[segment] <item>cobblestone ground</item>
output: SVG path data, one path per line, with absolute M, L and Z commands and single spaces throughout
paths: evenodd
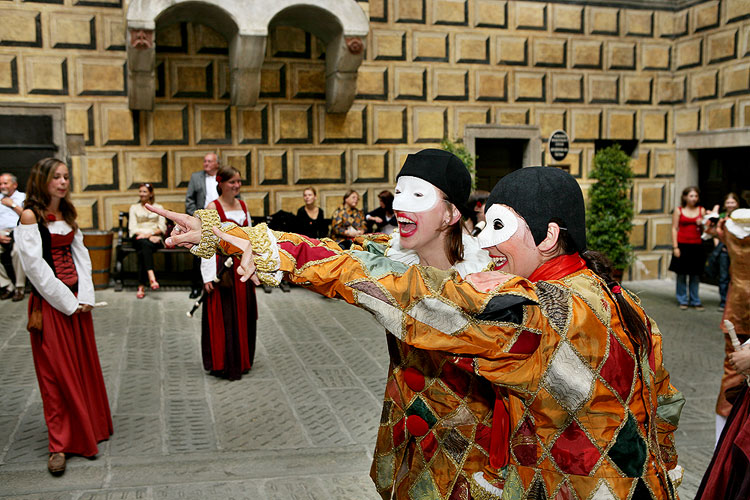
M 111 304 L 94 312 L 97 340 L 116 430 L 94 461 L 72 456 L 65 475 L 55 479 L 46 472 L 47 445 L 46 432 L 26 329 L 26 303 L 0 302 L 0 497 L 39 499 L 210 499 L 379 499 L 368 476 L 388 360 L 383 330 L 365 312 L 295 287 L 290 293 L 259 294 L 259 345 L 253 370 L 240 381 L 228 382 L 205 375 L 200 362 L 200 317 L 189 319 L 185 314 L 191 303 L 185 291 L 159 291 L 137 301 L 133 292 L 100 291 L 96 297 Z M 713 449 L 714 419 L 713 408 L 723 354 L 715 287 L 701 287 L 706 311 L 679 311 L 673 298 L 673 283 L 668 281 L 631 282 L 665 335 L 666 362 L 675 383 L 689 398 L 678 434 L 678 451 L 687 473 L 681 492 L 682 499 L 692 499 Z

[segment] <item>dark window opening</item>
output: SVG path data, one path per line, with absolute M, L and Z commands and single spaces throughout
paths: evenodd
M 497 139 L 475 138 L 476 168 L 476 189 L 490 191 L 499 180 L 506 175 L 518 169 L 523 167 L 523 156 L 528 140 L 522 139 Z
M 734 192 L 742 199 L 741 207 L 747 207 L 750 203 L 750 171 L 747 167 L 746 160 L 750 155 L 750 147 L 739 147 L 735 148 L 723 148 L 698 150 L 697 155 L 699 171 L 699 187 L 701 191 L 701 205 L 709 211 L 716 205 L 722 206 L 724 196 L 730 192 Z M 678 186 L 680 192 L 685 186 Z
M 0 172 L 6 172 L 14 174 L 18 179 L 18 189 L 26 192 L 26 185 L 31 168 L 40 159 L 56 155 L 58 149 L 53 140 L 53 126 L 52 117 L 48 115 L 0 115 Z

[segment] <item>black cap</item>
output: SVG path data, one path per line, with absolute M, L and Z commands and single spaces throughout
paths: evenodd
M 579 185 L 571 175 L 555 167 L 528 167 L 519 169 L 502 178 L 494 187 L 485 206 L 485 212 L 492 204 L 503 204 L 512 208 L 527 222 L 537 246 L 545 239 L 549 222 L 555 219 L 561 221 L 560 226 L 566 228 L 576 246 L 576 251 L 581 252 L 586 251 L 585 207 L 583 194 Z
M 467 201 L 471 191 L 471 176 L 468 170 L 460 159 L 452 153 L 438 149 L 426 149 L 414 154 L 409 154 L 401 170 L 397 175 L 397 179 L 402 176 L 410 176 L 420 178 L 442 190 L 449 201 L 458 207 L 462 207 Z

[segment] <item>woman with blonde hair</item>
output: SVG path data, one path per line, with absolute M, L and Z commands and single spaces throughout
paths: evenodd
M 76 222 L 77 212 L 70 199 L 69 171 L 65 163 L 53 158 L 45 158 L 33 165 L 27 185 L 25 207 L 15 234 L 24 269 L 32 285 L 32 291 L 29 302 L 29 329 L 34 362 L 48 430 L 49 450 L 48 470 L 55 476 L 65 472 L 66 454 L 94 457 L 98 452 L 97 443 L 109 438 L 113 430 L 112 419 L 96 346 L 91 311 L 95 303 L 89 254 L 83 243 L 83 236 Z

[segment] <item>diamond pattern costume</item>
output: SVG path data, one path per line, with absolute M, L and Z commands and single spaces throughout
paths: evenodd
M 231 234 L 252 240 L 261 278 L 283 271 L 291 280 L 331 297 L 338 297 L 367 310 L 397 338 L 420 349 L 450 352 L 465 356 L 457 364 L 508 390 L 510 419 L 510 461 L 501 498 L 592 499 L 677 499 L 669 472 L 678 465 L 673 434 L 685 399 L 672 387 L 662 361 L 661 334 L 633 296 L 627 298 L 649 326 L 652 342 L 651 355 L 637 360 L 636 351 L 623 328 L 618 308 L 606 285 L 592 272 L 585 268 L 556 280 L 533 283 L 517 276 L 488 294 L 457 278 L 455 273 L 417 266 L 410 267 L 364 252 L 339 252 L 318 241 L 291 234 L 274 233 L 257 227 L 249 232 L 226 226 Z M 451 437 L 448 445 L 458 453 L 465 453 L 469 440 Z M 481 488 L 472 483 L 473 498 L 485 498 Z M 222 242 L 223 251 L 234 254 L 238 249 Z M 210 246 L 208 242 L 201 242 L 202 250 Z

